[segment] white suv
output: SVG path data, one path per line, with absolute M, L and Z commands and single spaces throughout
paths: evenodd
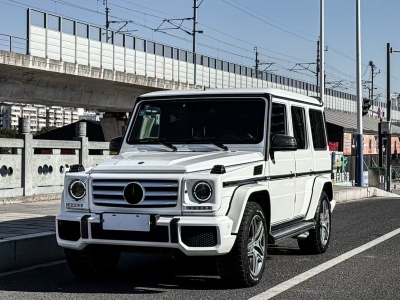
M 300 249 L 312 253 L 324 253 L 329 246 L 331 227 L 331 213 L 335 205 L 330 177 L 331 163 L 327 140 L 323 104 L 317 99 L 277 89 L 222 89 L 224 90 L 166 91 L 147 94 L 138 98 L 125 135 L 111 141 L 111 148 L 117 148 L 118 155 L 86 171 L 81 165 L 72 166 L 65 178 L 65 189 L 62 196 L 61 212 L 57 217 L 57 242 L 64 248 L 68 265 L 76 276 L 89 277 L 107 274 L 116 267 L 121 251 L 156 249 L 182 253 L 188 256 L 215 256 L 221 278 L 249 287 L 259 282 L 265 268 L 268 244 L 274 244 L 288 238 L 297 238 Z

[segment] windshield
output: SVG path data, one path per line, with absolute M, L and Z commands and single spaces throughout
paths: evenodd
M 201 100 L 197 99 L 189 100 L 175 100 L 149 101 L 141 103 L 134 119 L 134 124 L 131 128 L 127 142 L 131 144 L 140 142 L 141 143 L 155 144 L 154 139 L 165 142 L 174 143 L 206 143 L 205 139 L 214 143 L 227 144 L 255 144 L 259 143 L 263 140 L 264 126 L 264 121 L 266 101 L 264 99 L 244 98 L 240 99 L 229 99 Z

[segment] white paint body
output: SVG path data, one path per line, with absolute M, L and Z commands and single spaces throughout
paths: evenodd
M 57 240 L 60 246 L 80 250 L 91 244 L 104 244 L 120 246 L 138 246 L 179 249 L 186 255 L 219 255 L 228 253 L 234 244 L 247 202 L 254 192 L 266 192 L 269 196 L 269 210 L 264 213 L 270 216 L 270 227 L 295 220 L 306 220 L 313 219 L 321 193 L 328 185 L 332 189 L 330 178 L 330 157 L 328 149 L 315 151 L 310 141 L 308 149 L 293 151 L 276 151 L 272 160 L 268 147 L 269 130 L 265 130 L 263 141 L 258 144 L 228 144 L 230 151 L 223 151 L 212 144 L 175 144 L 178 151 L 173 151 L 162 145 L 131 145 L 123 142 L 120 150 L 120 154 L 84 172 L 70 173 L 66 175 L 60 213 L 57 217 Z M 178 182 L 176 205 L 168 207 L 147 207 L 133 206 L 126 203 L 122 206 L 114 205 L 98 205 L 94 191 L 96 181 L 112 183 L 145 181 L 147 180 Z M 101 226 L 103 213 L 158 215 L 156 225 L 168 227 L 169 240 L 164 242 L 109 239 L 97 239 L 93 237 L 92 224 Z M 151 99 L 176 98 L 189 96 L 194 98 L 221 95 L 245 95 L 261 97 L 267 101 L 265 116 L 265 128 L 268 128 L 270 103 L 278 102 L 287 105 L 287 119 L 291 120 L 290 107 L 295 104 L 307 110 L 307 133 L 311 140 L 311 132 L 308 115 L 309 108 L 323 111 L 323 106 L 316 99 L 290 92 L 273 89 L 224 89 L 220 90 L 174 92 L 158 92 L 145 95 L 142 100 Z M 215 226 L 217 230 L 217 244 L 211 247 L 188 247 L 182 240 L 181 234 L 183 226 Z M 88 236 L 74 241 L 61 239 L 59 235 L 58 220 L 82 222 L 82 216 L 87 216 L 88 228 Z M 210 201 L 203 204 L 195 202 L 190 188 L 198 181 L 205 181 L 211 184 L 213 191 Z M 68 191 L 70 181 L 80 178 L 87 186 L 86 196 L 80 201 L 73 200 Z M 227 172 L 222 174 L 210 174 L 211 169 L 216 165 L 223 165 Z M 172 223 L 174 219 L 179 219 L 177 223 L 177 240 L 173 241 Z M 67 208 L 68 203 L 82 203 L 80 208 Z M 254 175 L 254 168 L 262 166 L 262 173 Z M 287 135 L 293 135 L 293 127 L 289 125 Z M 330 197 L 332 210 L 336 202 Z M 140 100 L 133 112 L 135 116 Z M 122 226 L 124 232 L 127 228 L 125 222 Z M 132 117 L 128 129 L 134 121 Z

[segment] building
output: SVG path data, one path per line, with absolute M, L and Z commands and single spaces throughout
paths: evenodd
M 32 132 L 36 132 L 46 127 L 55 127 L 59 128 L 76 122 L 82 119 L 95 121 L 99 121 L 101 115 L 99 112 L 92 110 L 86 110 L 82 108 L 67 108 L 56 106 L 47 107 L 42 105 L 37 105 L 21 104 L 2 102 L 4 103 L 0 103 L 0 128 L 18 129 L 18 121 L 20 117 L 27 118 L 29 119 Z

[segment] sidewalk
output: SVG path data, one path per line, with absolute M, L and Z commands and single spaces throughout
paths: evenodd
M 64 254 L 62 249 L 57 245 L 55 233 L 55 217 L 59 210 L 60 200 L 54 200 L 50 201 L 45 201 L 11 204 L 0 204 L 0 273 L 44 263 L 64 259 Z M 338 203 L 374 197 L 400 197 L 399 195 L 393 194 L 374 188 L 365 188 L 334 186 L 334 198 Z

